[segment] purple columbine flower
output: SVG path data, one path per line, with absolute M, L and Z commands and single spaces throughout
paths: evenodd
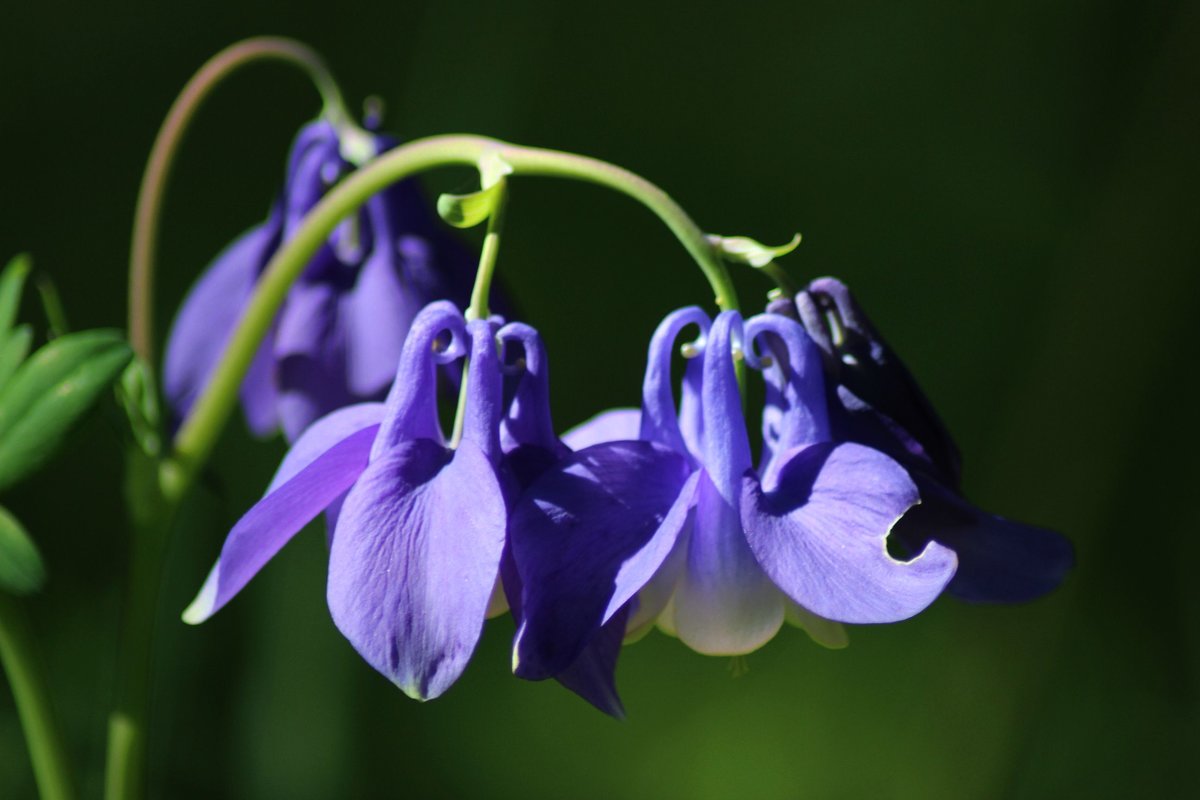
M 651 340 L 637 438 L 586 446 L 547 471 L 527 489 L 511 515 L 510 534 L 514 558 L 524 584 L 524 613 L 515 642 L 514 667 L 519 676 L 538 679 L 557 673 L 624 609 L 633 634 L 656 620 L 698 652 L 737 655 L 754 650 L 774 636 L 787 616 L 818 637 L 836 638 L 839 631 L 829 620 L 859 623 L 893 622 L 916 614 L 936 598 L 955 571 L 955 554 L 935 543 L 907 563 L 889 556 L 885 542 L 893 523 L 918 500 L 915 487 L 900 464 L 871 447 L 834 440 L 826 412 L 818 350 L 797 322 L 775 315 L 760 315 L 744 324 L 737 312 L 723 312 L 713 323 L 696 307 L 669 314 Z M 734 364 L 739 349 L 750 366 L 764 369 L 768 383 L 769 421 L 776 431 L 756 470 L 752 462 Z M 675 409 L 669 366 L 677 335 L 691 324 L 700 327 L 701 337 L 689 348 L 704 352 L 687 366 L 679 409 Z M 567 441 L 581 443 L 617 434 L 633 420 L 632 414 L 618 412 L 605 415 Z M 782 342 L 785 358 L 775 362 L 757 357 L 754 342 L 768 335 Z
M 318 420 L 303 433 L 285 457 L 263 499 L 236 523 L 201 591 L 183 617 L 190 623 L 202 622 L 222 607 L 307 523 L 324 511 L 330 527 L 331 547 L 327 597 L 334 622 L 368 663 L 413 697 L 427 700 L 443 693 L 460 676 L 478 640 L 484 620 L 507 610 L 498 576 L 506 574 L 506 590 L 520 594 L 514 570 L 503 565 L 508 504 L 526 482 L 570 451 L 555 437 L 549 417 L 547 364 L 537 331 L 519 322 L 503 326 L 498 319 L 467 321 L 449 301 L 431 303 L 413 322 L 387 402 L 350 405 Z M 556 677 L 604 711 L 621 713 L 611 675 L 621 640 L 600 636 Z M 471 354 L 461 439 L 454 447 L 446 442 L 437 412 L 437 368 Z
M 898 540 L 914 553 L 934 540 L 957 552 L 959 568 L 948 590 L 959 598 L 979 602 L 1019 602 L 1033 599 L 1057 587 L 1075 561 L 1070 542 L 1053 531 L 1012 521 L 980 510 L 964 498 L 961 489 L 961 455 L 951 436 L 909 371 L 874 328 L 846 286 L 834 278 L 821 278 L 810 283 L 791 306 L 790 301 L 775 301 L 770 308 L 798 317 L 821 349 L 824 359 L 832 427 L 838 439 L 863 443 L 887 453 L 904 465 L 919 488 L 922 502 L 902 519 L 894 531 Z
M 392 379 L 406 333 L 416 313 L 430 300 L 444 298 L 465 303 L 473 263 L 468 253 L 440 226 L 413 181 L 395 184 L 367 201 L 363 208 L 340 226 L 311 261 L 290 292 L 242 387 L 241 398 L 248 424 L 256 435 L 266 435 L 281 427 L 291 442 L 316 418 L 349 404 L 381 399 Z M 303 127 L 292 146 L 283 193 L 265 222 L 247 232 L 222 252 L 195 284 L 176 317 L 166 348 L 164 387 L 174 424 L 178 425 L 202 391 L 266 264 L 282 243 L 293 236 L 305 216 L 329 188 L 354 168 L 343 157 L 338 132 L 323 120 Z M 377 155 L 396 145 L 391 138 L 372 134 L 368 137 Z

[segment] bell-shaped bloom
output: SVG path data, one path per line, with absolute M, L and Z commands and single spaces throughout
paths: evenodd
M 467 323 L 451 303 L 434 303 L 417 317 L 407 338 L 396 379 L 386 404 L 360 404 L 337 411 L 312 425 L 289 452 L 265 497 L 236 524 L 201 592 L 184 616 L 189 623 L 202 621 L 226 604 L 297 531 L 330 506 L 339 505 L 331 545 L 327 597 L 334 622 L 367 662 L 411 696 L 423 700 L 440 695 L 461 674 L 477 642 L 496 582 L 505 535 L 506 508 L 498 471 L 501 377 L 492 323 L 482 320 Z M 437 413 L 437 366 L 469 352 L 470 362 L 462 438 L 453 449 L 445 440 Z
M 835 645 L 841 630 L 832 621 L 863 623 L 893 622 L 916 614 L 936 598 L 955 571 L 954 553 L 934 543 L 909 562 L 889 556 L 886 539 L 894 522 L 917 501 L 917 490 L 899 463 L 869 446 L 835 441 L 828 422 L 818 350 L 797 322 L 775 315 L 760 315 L 744 324 L 737 312 L 723 312 L 713 323 L 696 307 L 669 314 L 651 340 L 637 439 L 606 441 L 581 449 L 543 473 L 522 496 L 510 519 L 511 547 L 523 584 L 524 613 L 515 642 L 515 672 L 533 680 L 555 674 L 581 652 L 604 626 L 625 610 L 631 634 L 655 620 L 697 651 L 712 654 L 747 654 L 773 637 L 788 616 Z M 740 352 L 750 366 L 765 369 L 774 436 L 757 469 L 753 463 L 734 366 Z M 696 354 L 685 371 L 678 409 L 671 382 L 671 358 L 678 335 L 688 326 L 698 326 L 702 336 L 687 348 Z M 614 412 L 567 440 L 580 443 L 619 432 L 633 420 L 627 412 Z M 754 343 L 767 336 L 783 343 L 782 361 L 758 358 Z
M 1075 561 L 1070 542 L 1053 531 L 1013 521 L 980 510 L 964 498 L 961 489 L 961 457 L 958 449 L 933 407 L 912 376 L 864 314 L 847 287 L 835 278 L 821 278 L 810 283 L 791 306 L 790 301 L 776 301 L 771 308 L 797 317 L 823 352 L 832 427 L 836 439 L 862 443 L 887 453 L 905 466 L 919 489 L 922 502 L 902 519 L 894 531 L 898 540 L 914 553 L 934 541 L 956 552 L 960 566 L 948 590 L 962 599 L 980 602 L 1018 602 L 1033 599 L 1057 587 Z
M 338 228 L 314 256 L 287 297 L 241 388 L 241 401 L 251 430 L 263 436 L 280 427 L 291 442 L 314 420 L 345 405 L 382 399 L 392 379 L 405 335 L 416 313 L 431 300 L 442 298 L 465 303 L 473 262 L 468 252 L 443 229 L 411 180 L 380 191 Z M 248 231 L 222 252 L 195 284 L 177 315 L 166 348 L 164 387 L 174 425 L 182 420 L 203 389 L 267 263 L 281 245 L 295 234 L 307 212 L 353 167 L 343 158 L 338 132 L 327 122 L 315 122 L 302 129 L 293 145 L 282 195 L 265 222 Z M 372 134 L 368 138 L 378 155 L 396 144 L 392 139 Z
M 334 623 L 370 664 L 415 699 L 437 697 L 459 677 L 478 641 L 484 620 L 507 608 L 498 584 L 501 575 L 519 618 L 519 581 L 504 557 L 508 505 L 528 482 L 570 451 L 555 437 L 549 415 L 547 364 L 537 331 L 519 322 L 502 326 L 498 319 L 467 322 L 450 302 L 441 301 L 424 308 L 411 327 L 387 403 L 356 403 L 319 419 L 302 434 L 285 457 L 262 500 L 236 523 L 201 591 L 183 618 L 197 624 L 219 610 L 307 523 L 325 511 L 331 541 L 327 597 Z M 614 637 L 599 637 L 556 677 L 565 685 L 608 713 L 621 714 L 612 676 L 623 626 Z M 437 413 L 437 370 L 468 354 L 470 358 L 461 439 L 453 446 L 446 440 Z

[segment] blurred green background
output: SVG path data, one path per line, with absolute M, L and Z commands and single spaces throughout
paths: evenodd
M 841 275 L 921 380 L 965 450 L 967 493 L 983 507 L 1065 531 L 1077 546 L 1079 567 L 1055 595 L 1025 607 L 970 607 L 947 598 L 906 624 L 852 629 L 850 649 L 828 653 L 790 627 L 738 669 L 657 633 L 624 651 L 618 677 L 630 719 L 610 721 L 556 685 L 523 683 L 507 674 L 511 621 L 491 621 L 468 673 L 445 697 L 424 706 L 408 700 L 358 658 L 332 625 L 324 605 L 324 540 L 315 527 L 296 539 L 225 612 L 198 629 L 177 622 L 233 521 L 259 495 L 284 447 L 250 440 L 239 421 L 230 427 L 201 493 L 188 505 L 165 585 L 152 750 L 154 797 L 988 798 L 1200 796 L 1200 715 L 1197 465 L 1192 414 L 1200 253 L 1200 8 L 1192 2 L 743 2 L 707 7 L 513 1 L 502 3 L 83 3 L 8 3 L 0 30 L 0 151 L 4 167 L 0 256 L 26 248 L 57 281 L 75 327 L 123 326 L 128 232 L 140 173 L 155 132 L 174 95 L 205 58 L 236 39 L 265 32 L 297 36 L 324 52 L 353 104 L 374 93 L 387 103 L 387 128 L 406 138 L 462 130 L 607 158 L 660 183 L 709 230 L 778 242 L 800 229 L 805 243 L 783 263 L 798 277 Z M 542 330 L 553 358 L 555 415 L 563 428 L 603 408 L 636 402 L 647 338 L 663 312 L 710 296 L 685 253 L 653 217 L 626 199 L 592 187 L 525 178 L 514 184 L 500 270 L 528 320 Z M 4 500 L 37 536 L 52 570 L 48 588 L 28 604 L 45 646 L 46 668 L 88 796 L 98 795 L 124 556 L 116 413 L 94 415 L 71 452 Z M 318 109 L 311 88 L 288 68 L 266 65 L 243 72 L 202 111 L 168 193 L 158 308 L 164 326 L 191 281 L 225 242 L 264 216 L 281 180 L 290 137 Z M 9 691 L 0 685 L 0 798 L 33 797 L 33 782 Z M 466 172 L 431 175 L 430 192 L 470 189 Z M 765 287 L 752 275 L 737 276 L 746 307 L 759 305 Z

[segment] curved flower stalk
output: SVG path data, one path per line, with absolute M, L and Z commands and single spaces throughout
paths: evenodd
M 260 349 L 240 392 L 250 430 L 264 436 L 281 427 L 291 442 L 315 419 L 348 404 L 381 399 L 393 377 L 403 339 L 416 313 L 430 300 L 447 297 L 463 305 L 468 295 L 472 258 L 438 223 L 413 181 L 397 184 L 370 198 L 359 212 L 342 224 L 310 261 L 299 281 L 292 287 L 272 331 Z M 331 187 L 354 168 L 343 155 L 343 145 L 334 126 L 322 120 L 303 127 L 292 146 L 283 193 L 265 222 L 248 231 L 222 252 L 193 287 L 174 322 L 165 353 L 164 387 L 175 425 L 181 421 L 203 389 L 261 273 L 277 249 L 297 231 L 307 213 Z M 395 140 L 373 133 L 365 139 L 375 156 L 395 146 Z
M 221 608 L 307 523 L 324 511 L 329 523 L 331 545 L 327 597 L 333 621 L 368 663 L 415 699 L 431 699 L 443 693 L 462 673 L 477 643 L 485 619 L 507 609 L 497 586 L 502 569 L 508 502 L 527 481 L 570 451 L 554 436 L 549 414 L 545 351 L 535 330 L 518 322 L 502 326 L 499 319 L 467 321 L 452 303 L 441 301 L 427 306 L 413 322 L 387 402 L 351 405 L 318 420 L 302 434 L 285 457 L 262 500 L 236 523 L 201 591 L 183 617 L 189 623 L 200 623 Z M 621 637 L 599 641 L 558 676 L 564 684 L 604 710 L 620 714 L 611 675 Z M 470 354 L 461 439 L 453 445 L 444 436 L 437 412 L 437 369 Z
M 861 623 L 893 622 L 914 615 L 934 600 L 955 572 L 955 555 L 936 543 L 908 562 L 890 557 L 885 543 L 891 526 L 919 497 L 903 468 L 885 454 L 860 444 L 835 441 L 827 419 L 818 351 L 798 323 L 776 315 L 760 315 L 744 324 L 738 312 L 723 312 L 712 322 L 696 307 L 669 314 L 651 341 L 637 438 L 593 444 L 569 456 L 532 484 L 513 511 L 510 532 L 515 562 L 523 580 L 525 612 L 515 642 L 515 672 L 534 680 L 554 675 L 623 610 L 630 614 L 629 631 L 633 634 L 655 620 L 697 651 L 713 655 L 752 652 L 774 636 L 787 616 L 832 646 L 845 642 L 835 621 Z M 733 362 L 740 350 L 749 366 L 764 370 L 769 385 L 767 418 L 776 432 L 757 469 L 752 462 Z M 694 324 L 702 336 L 688 348 L 700 354 L 687 367 L 678 411 L 671 388 L 670 361 L 678 333 Z M 611 435 L 633 421 L 629 412 L 610 412 L 567 439 L 579 443 Z M 770 336 L 783 344 L 783 361 L 757 357 L 755 341 Z
M 797 316 L 821 350 L 824 358 L 832 426 L 838 439 L 863 443 L 887 453 L 905 466 L 920 491 L 922 503 L 904 516 L 894 531 L 898 540 L 913 553 L 921 550 L 932 540 L 955 550 L 960 565 L 948 591 L 962 599 L 979 602 L 1019 602 L 1034 599 L 1059 585 L 1075 561 L 1071 542 L 1053 531 L 1005 519 L 976 508 L 961 493 L 961 454 L 937 413 L 913 377 L 863 313 L 847 286 L 832 277 L 813 280 L 795 301 L 776 301 L 771 309 Z

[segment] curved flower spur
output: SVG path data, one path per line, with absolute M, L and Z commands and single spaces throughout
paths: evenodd
M 891 526 L 919 497 L 904 468 L 883 453 L 860 444 L 834 441 L 828 421 L 818 351 L 798 323 L 776 315 L 760 315 L 744 324 L 738 312 L 722 312 L 711 325 L 701 310 L 689 307 L 667 316 L 652 339 L 637 439 L 599 443 L 576 452 L 534 482 L 513 511 L 510 533 L 516 564 L 523 580 L 525 613 L 515 643 L 515 672 L 532 680 L 547 677 L 568 664 L 621 609 L 631 608 L 630 633 L 655 620 L 695 650 L 710 654 L 741 654 L 755 650 L 775 635 L 786 617 L 806 628 L 815 638 L 835 646 L 845 641 L 836 621 L 859 623 L 893 622 L 917 614 L 936 598 L 955 572 L 956 558 L 949 549 L 933 543 L 910 562 L 890 557 L 885 543 Z M 766 419 L 772 433 L 758 470 L 752 463 L 734 366 L 740 350 L 749 366 L 764 370 L 769 386 Z M 700 327 L 703 336 L 688 348 L 697 355 L 687 369 L 678 411 L 671 391 L 670 358 L 677 335 L 690 324 Z M 631 415 L 609 412 L 594 423 L 601 431 L 581 431 L 578 441 L 611 434 L 631 422 Z M 786 360 L 758 358 L 752 344 L 768 334 L 783 343 Z
M 1054 531 L 1005 519 L 976 508 L 961 493 L 961 454 L 941 419 L 905 365 L 881 337 L 846 286 L 835 278 L 814 279 L 794 300 L 774 300 L 769 309 L 798 318 L 822 351 L 832 426 L 838 439 L 863 443 L 887 453 L 905 466 L 920 491 L 922 502 L 897 524 L 894 537 L 913 553 L 934 540 L 956 551 L 960 565 L 947 591 L 961 599 L 977 602 L 1008 603 L 1032 600 L 1056 588 L 1075 562 L 1071 542 Z

